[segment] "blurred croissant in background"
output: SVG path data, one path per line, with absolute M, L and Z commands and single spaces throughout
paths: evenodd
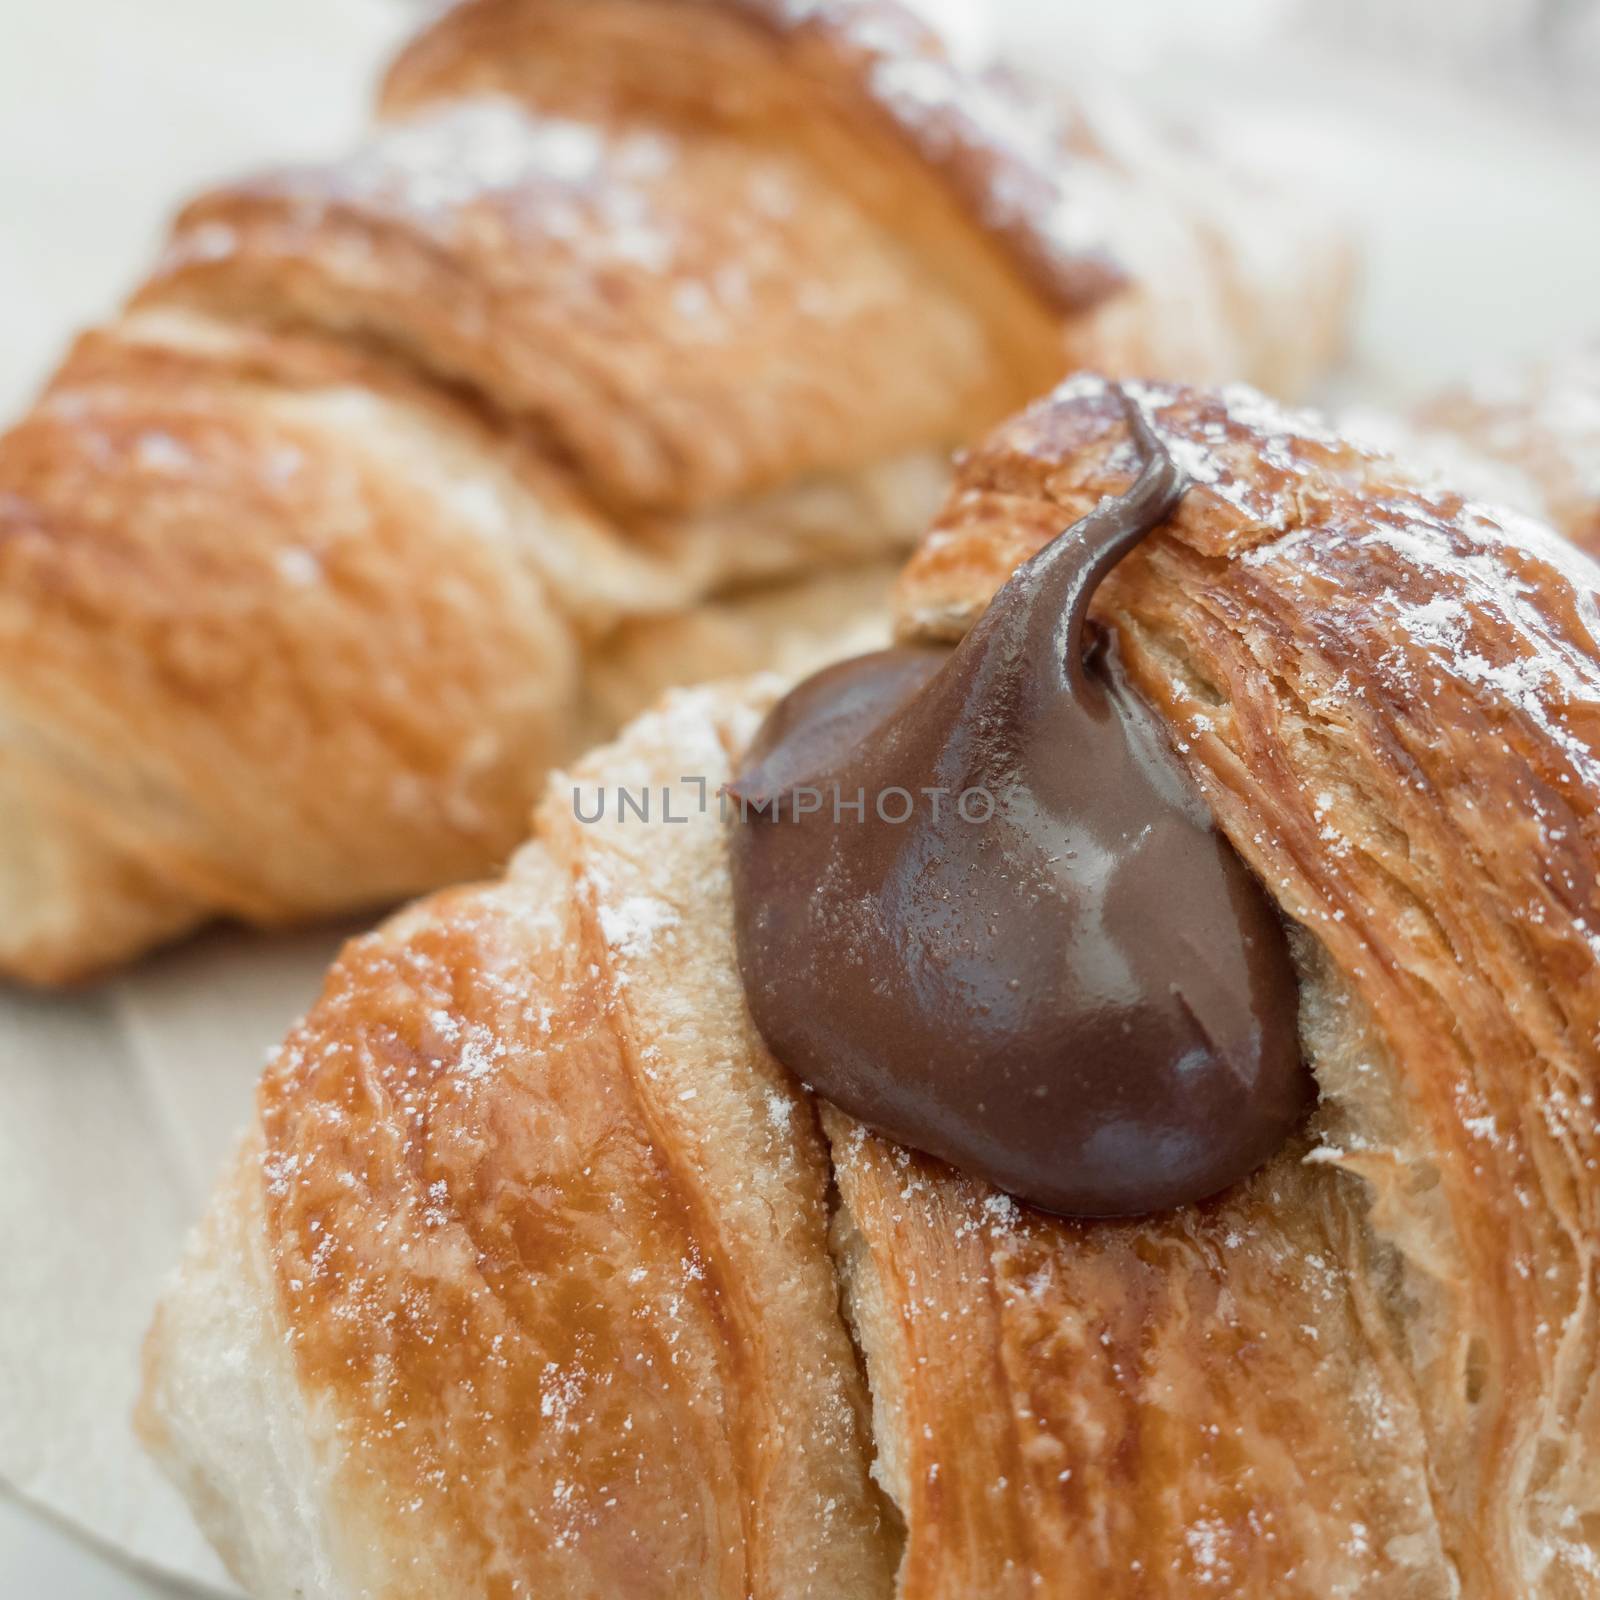
M 800 665 L 877 612 L 887 563 L 937 503 L 951 450 L 1076 366 L 1204 380 L 1250 378 L 1282 394 L 1303 386 L 1337 349 L 1349 274 L 1346 250 L 1322 218 L 1174 146 L 1122 113 L 1054 102 L 1006 71 L 970 71 L 910 12 L 865 0 L 813 14 L 761 0 L 468 0 L 425 29 L 387 72 L 376 134 L 343 161 L 230 184 L 188 206 L 154 272 L 115 321 L 80 338 L 32 411 L 0 443 L 0 972 L 43 983 L 81 976 L 220 915 L 271 925 L 380 903 L 487 871 L 516 844 L 543 776 L 672 683 L 767 664 Z

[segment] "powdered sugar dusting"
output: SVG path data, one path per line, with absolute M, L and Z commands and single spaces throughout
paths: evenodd
M 972 150 L 983 151 L 992 161 L 980 202 L 987 224 L 1001 230 L 1025 229 L 1036 234 L 1058 261 L 1066 265 L 1106 247 L 1105 224 L 1071 188 L 1065 131 L 1046 102 L 1024 94 L 1014 82 L 968 73 L 953 61 L 932 56 L 884 55 L 871 67 L 870 84 L 875 95 L 935 158 L 947 160 Z
M 437 110 L 390 130 L 350 168 L 350 181 L 354 187 L 402 185 L 406 202 L 420 209 L 459 205 L 489 191 L 513 189 L 536 179 L 578 188 L 596 179 L 608 155 L 605 137 L 594 126 L 558 118 L 532 119 L 511 99 L 491 97 Z
M 632 894 L 618 903 L 609 903 L 603 899 L 597 901 L 597 913 L 605 940 L 616 954 L 639 959 L 650 953 L 659 934 L 676 926 L 679 920 L 675 912 L 662 902 L 641 894 Z
M 258 189 L 282 197 L 290 217 L 310 231 L 336 207 L 367 207 L 402 213 L 418 227 L 454 240 L 534 223 L 548 240 L 581 250 L 598 261 L 611 260 L 657 274 L 670 271 L 678 251 L 674 223 L 653 204 L 652 186 L 679 156 L 672 136 L 653 129 L 618 129 L 557 116 L 536 116 L 506 96 L 483 95 L 428 108 L 410 119 L 390 125 L 338 166 L 293 170 L 260 182 Z M 166 268 L 219 259 L 243 247 L 238 230 L 204 219 L 180 230 L 168 252 Z
M 770 0 L 766 8 L 787 27 L 825 27 L 852 65 L 865 92 L 892 118 L 912 147 L 929 163 L 944 170 L 984 225 L 1013 241 L 1059 296 L 1075 305 L 1089 303 L 1114 288 L 1119 280 L 1106 251 L 1107 229 L 1081 182 L 1075 183 L 1070 130 L 1053 100 L 1013 73 L 995 67 L 979 9 L 924 0 L 915 7 L 880 4 L 873 0 Z
M 1194 1581 L 1203 1587 L 1233 1585 L 1233 1571 L 1227 1556 L 1228 1532 L 1226 1523 L 1216 1517 L 1202 1517 L 1189 1525 L 1184 1534 L 1184 1543 L 1190 1559 Z
M 892 5 L 880 0 L 757 0 L 786 27 L 819 22 L 862 47 L 882 51 L 925 48 L 930 32 L 937 36 L 940 47 L 953 58 L 975 69 L 988 63 L 994 56 L 993 30 L 981 7 L 966 0 L 904 0 Z
M 1600 518 L 1600 340 L 1564 353 L 1558 360 L 1492 369 L 1422 411 L 1423 425 L 1453 429 L 1474 448 L 1534 479 L 1555 514 L 1580 513 L 1582 501 L 1597 502 L 1586 507 L 1590 518 Z
M 555 238 L 583 239 L 586 250 L 607 252 L 616 259 L 657 273 L 668 269 L 675 251 L 669 223 L 653 209 L 647 185 L 674 161 L 674 146 L 666 135 L 650 131 L 619 132 L 562 118 L 534 117 L 510 99 L 487 97 L 429 112 L 390 131 L 339 173 L 340 192 L 401 206 L 433 224 L 457 225 L 463 208 L 540 193 L 539 226 Z

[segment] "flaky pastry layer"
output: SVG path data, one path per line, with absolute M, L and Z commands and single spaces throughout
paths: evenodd
M 1302 990 L 1302 1037 L 1322 1095 L 1310 1127 L 1259 1174 L 1209 1203 L 1134 1222 L 1047 1219 L 812 1102 L 765 1054 L 745 1012 L 733 950 L 724 831 L 715 798 L 776 689 L 770 680 L 676 695 L 552 786 L 530 843 L 502 883 L 430 900 L 352 947 L 262 1083 L 257 1127 L 150 1339 L 144 1430 L 242 1576 L 273 1596 L 276 1571 L 326 1571 L 314 1594 L 586 1594 L 763 1596 L 1307 1596 L 1570 1600 L 1594 1593 L 1597 1173 L 1600 573 L 1549 530 L 1485 511 L 1249 392 L 1137 385 L 1131 391 L 1194 482 L 1174 519 L 1116 570 L 1098 611 L 1227 834 L 1290 919 Z M 1019 561 L 1131 475 L 1137 463 L 1115 391 L 1080 378 L 976 451 L 899 586 L 902 638 L 955 638 Z M 241 1363 L 205 1308 L 243 1299 L 263 1354 Z M 242 1385 L 276 1385 L 259 1423 L 238 1431 Z M 257 1497 L 300 1508 L 290 1528 L 249 1515 Z

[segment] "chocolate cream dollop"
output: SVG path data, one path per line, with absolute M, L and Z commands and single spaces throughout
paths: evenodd
M 1089 627 L 1089 600 L 1111 566 L 1174 511 L 1185 481 L 1135 405 L 1127 407 L 1143 470 L 1127 494 L 1106 500 L 1017 571 L 954 650 L 896 648 L 842 663 L 805 680 L 768 715 L 728 793 L 737 803 L 731 850 L 739 963 L 752 1015 L 773 1053 L 808 1085 L 868 1125 L 1050 1211 L 1079 1216 L 1131 1215 L 1200 1200 L 1248 1174 L 1276 1151 L 1310 1107 L 1315 1089 L 1297 1048 L 1297 985 L 1277 911 L 1216 827 L 1153 714 L 1128 683 L 1110 636 Z

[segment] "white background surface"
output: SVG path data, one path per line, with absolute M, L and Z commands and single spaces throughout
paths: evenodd
M 123 1416 L 151 1286 L 248 1108 L 249 1085 L 264 1049 L 311 996 L 335 934 L 284 942 L 221 935 L 155 961 L 105 989 L 64 1000 L 0 999 L 0 1460 L 26 1434 L 30 1485 L 38 1497 L 79 1510 L 151 1560 L 198 1570 L 205 1557 L 174 1498 L 130 1460 Z M 1285 43 L 1278 35 L 1296 0 L 1127 0 L 1115 7 L 1083 0 L 975 4 L 1036 64 L 1054 58 L 1068 73 L 1108 61 L 1172 109 L 1223 109 L 1224 135 L 1345 201 L 1367 239 L 1368 261 L 1349 391 L 1379 398 L 1427 387 L 1491 358 L 1537 348 L 1600 326 L 1600 156 L 1575 117 L 1536 114 L 1524 85 L 1518 102 L 1449 90 L 1395 66 L 1395 26 L 1363 61 L 1329 45 L 1326 13 L 1340 17 L 1347 39 L 1408 7 L 1323 8 L 1322 36 Z M 149 258 L 173 201 L 217 174 L 338 149 L 359 129 L 377 63 L 419 8 L 389 0 L 0 0 L 0 411 L 19 410 L 73 328 L 107 313 Z M 123 1600 L 184 1592 L 117 1566 L 0 1490 L 0 1598 L 22 1600 Z M 1415 2 L 1407 56 L 1445 18 L 1443 53 L 1480 66 L 1505 49 L 1497 34 L 1514 6 Z

